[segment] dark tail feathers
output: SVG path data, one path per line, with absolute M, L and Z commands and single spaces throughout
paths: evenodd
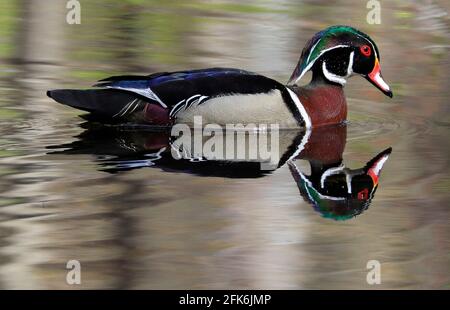
M 75 90 L 69 89 L 60 89 L 58 90 L 51 90 L 47 91 L 47 96 L 62 104 L 66 105 L 95 114 L 103 118 L 111 118 L 122 110 L 122 108 L 137 97 L 133 94 L 110 89 Z

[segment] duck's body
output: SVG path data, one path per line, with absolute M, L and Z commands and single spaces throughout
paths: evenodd
M 217 124 L 223 126 L 229 124 L 257 125 L 264 124 L 278 124 L 280 128 L 317 127 L 323 125 L 340 123 L 346 120 L 347 108 L 343 87 L 346 79 L 354 73 L 363 75 L 388 95 L 392 95 L 388 87 L 381 78 L 376 47 L 369 37 L 353 28 L 345 26 L 333 26 L 319 33 L 310 40 L 305 48 L 288 85 L 284 85 L 272 79 L 255 73 L 237 69 L 223 68 L 214 68 L 198 70 L 158 73 L 146 76 L 120 76 L 108 78 L 95 85 L 100 88 L 88 90 L 58 90 L 48 91 L 48 96 L 61 103 L 90 112 L 89 118 L 110 123 L 126 123 L 171 126 L 178 123 L 193 124 L 196 116 L 201 117 L 202 124 Z M 311 83 L 303 88 L 294 84 L 309 70 L 314 71 Z M 349 37 L 354 41 L 351 45 Z
M 230 124 L 256 125 L 267 124 L 278 124 L 280 128 L 289 128 L 310 127 L 312 121 L 317 126 L 344 122 L 347 114 L 346 102 L 342 86 L 324 84 L 302 87 L 294 86 L 286 86 L 272 79 L 253 73 L 237 69 L 221 68 L 213 68 L 186 72 L 179 72 L 158 74 L 156 78 L 149 76 L 133 76 L 109 78 L 98 85 L 109 89 L 93 90 L 61 90 L 49 91 L 48 95 L 57 101 L 92 113 L 94 117 L 113 123 L 127 123 L 169 126 L 179 123 L 194 125 L 194 117 L 200 117 L 203 124 L 217 124 L 223 126 Z M 141 94 L 142 89 L 151 89 L 153 98 L 148 98 L 146 94 Z M 221 85 L 216 89 L 214 85 Z
M 114 123 L 132 122 L 144 124 L 169 126 L 178 123 L 194 124 L 194 116 L 201 116 L 203 124 L 212 123 L 221 125 L 232 124 L 266 124 L 277 123 L 283 128 L 291 128 L 304 126 L 304 120 L 295 103 L 296 96 L 290 89 L 275 80 L 244 70 L 225 68 L 212 68 L 200 70 L 153 74 L 149 76 L 133 76 L 113 77 L 102 81 L 96 85 L 108 89 L 94 90 L 62 90 L 50 91 L 49 95 L 57 101 L 100 115 Z

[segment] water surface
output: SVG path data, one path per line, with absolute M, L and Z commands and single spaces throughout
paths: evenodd
M 0 8 L 0 288 L 158 288 L 194 289 L 221 288 L 325 289 L 449 288 L 450 278 L 449 133 L 449 38 L 448 19 L 437 12 L 449 12 L 446 1 L 399 1 L 382 4 L 382 24 L 367 25 L 365 1 L 251 1 L 244 5 L 233 1 L 193 1 L 186 5 L 173 1 L 82 1 L 82 25 L 68 25 L 65 21 L 65 7 L 49 1 L 2 1 Z M 344 220 L 325 216 L 302 195 L 288 164 L 263 175 L 250 174 L 239 177 L 214 173 L 201 173 L 190 166 L 177 167 L 142 160 L 142 155 L 125 160 L 138 160 L 136 169 L 107 170 L 114 161 L 117 144 L 111 143 L 111 136 L 88 136 L 77 111 L 57 104 L 45 96 L 46 89 L 65 87 L 89 87 L 95 80 L 116 74 L 221 66 L 244 68 L 284 81 L 288 79 L 304 44 L 315 32 L 333 24 L 350 24 L 370 34 L 380 49 L 383 74 L 394 90 L 394 100 L 389 100 L 362 78 L 352 78 L 346 88 L 350 112 L 342 158 L 346 166 L 357 170 L 389 146 L 393 150 L 383 169 L 375 196 L 369 207 L 358 215 Z M 66 261 L 78 259 L 82 266 L 82 286 L 69 286 L 66 282 Z M 371 286 L 366 283 L 366 263 L 374 259 L 382 263 L 382 285 Z M 309 170 L 308 161 L 299 159 L 295 163 L 302 169 Z

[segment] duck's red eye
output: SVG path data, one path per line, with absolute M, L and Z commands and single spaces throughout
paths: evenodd
M 364 45 L 360 47 L 360 50 L 363 55 L 367 57 L 369 57 L 371 54 L 371 49 L 368 45 Z
M 358 191 L 357 199 L 360 200 L 367 200 L 368 198 L 368 190 L 369 189 L 365 188 L 364 189 L 359 192 Z

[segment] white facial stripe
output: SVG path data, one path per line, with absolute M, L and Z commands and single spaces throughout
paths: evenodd
M 346 173 L 346 179 L 347 189 L 347 193 L 350 194 L 352 193 L 352 187 L 351 183 L 352 179 L 352 175 Z
M 293 83 L 294 84 L 295 84 L 303 77 L 306 72 L 308 72 L 317 60 L 318 59 L 325 53 L 331 50 L 338 48 L 342 48 L 349 47 L 349 45 L 338 45 L 324 50 L 320 52 L 320 54 L 304 69 L 300 75 Z M 309 60 L 314 48 L 315 48 L 318 43 L 316 43 L 316 44 L 309 54 L 307 59 Z
M 346 82 L 345 78 L 342 77 L 334 74 L 328 71 L 326 67 L 326 63 L 324 61 L 322 67 L 322 68 L 324 76 L 330 81 L 333 82 L 337 83 L 343 86 L 347 83 Z
M 390 91 L 390 87 L 389 86 L 381 77 L 380 72 L 377 72 L 374 78 L 375 82 L 384 90 L 386 91 Z
M 354 51 L 352 51 L 349 58 L 349 64 L 347 69 L 347 73 L 346 77 L 348 77 L 352 75 L 353 73 L 354 54 Z
M 319 44 L 321 40 L 319 39 L 317 43 L 316 41 L 316 44 L 311 48 L 310 52 L 306 61 L 308 63 L 310 58 L 312 54 L 312 53 L 318 44 L 318 42 Z

